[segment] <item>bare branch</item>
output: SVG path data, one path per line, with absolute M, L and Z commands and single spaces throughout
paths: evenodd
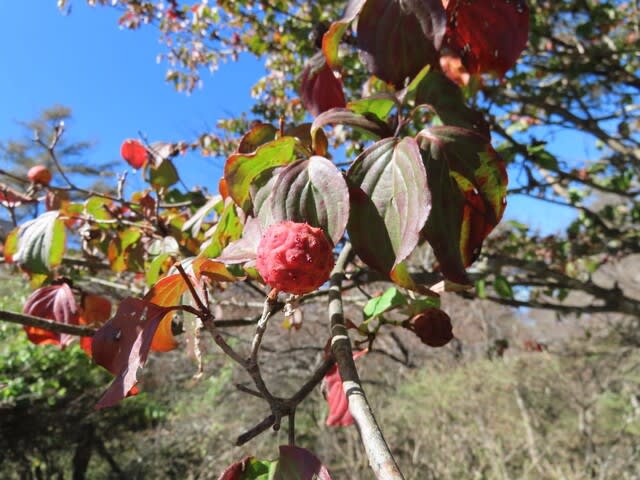
M 399 469 L 372 411 L 365 394 L 353 359 L 350 339 L 345 324 L 340 287 L 344 277 L 344 270 L 351 253 L 351 245 L 347 244 L 342 250 L 331 276 L 329 295 L 329 313 L 331 321 L 332 351 L 336 359 L 341 377 L 344 390 L 349 402 L 349 410 L 353 417 L 358 428 L 371 467 L 377 479 L 392 480 L 400 480 L 404 478 Z
M 0 321 L 5 321 L 18 324 L 40 328 L 58 333 L 90 337 L 94 335 L 97 329 L 87 326 L 66 324 L 60 323 L 47 319 L 25 314 L 6 311 L 0 311 Z

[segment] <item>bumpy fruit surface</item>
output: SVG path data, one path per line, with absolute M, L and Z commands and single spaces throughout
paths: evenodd
M 432 347 L 440 347 L 446 345 L 449 341 L 453 339 L 452 326 L 449 316 L 443 311 L 436 308 L 429 308 L 411 318 L 411 320 L 405 324 L 405 327 L 413 330 L 423 343 Z
M 34 183 L 39 183 L 44 185 L 48 185 L 52 179 L 52 175 L 49 169 L 42 165 L 37 165 L 29 169 L 27 176 L 30 181 Z
M 297 223 L 289 221 L 284 221 L 270 226 L 264 234 L 258 246 L 256 268 L 267 284 L 280 291 L 299 295 L 313 291 L 322 285 L 328 279 L 334 264 L 332 245 L 320 228 L 316 228 L 304 223 Z

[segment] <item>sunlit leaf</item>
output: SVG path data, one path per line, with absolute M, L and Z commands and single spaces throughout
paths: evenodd
M 224 209 L 216 225 L 210 238 L 201 245 L 201 255 L 210 258 L 214 258 L 220 255 L 224 248 L 231 242 L 239 239 L 242 233 L 242 223 L 238 215 L 235 204 L 231 200 L 227 201 Z
M 329 410 L 325 422 L 326 426 L 348 426 L 353 424 L 354 420 L 349 410 L 349 402 L 344 390 L 342 380 L 337 365 L 334 365 L 324 377 L 322 385 L 322 390 L 328 405 Z M 353 358 L 356 359 L 367 353 L 367 349 L 353 353 Z
M 164 159 L 156 166 L 151 166 L 148 171 L 149 173 L 149 181 L 153 186 L 166 188 L 171 186 L 178 182 L 179 178 L 178 173 L 173 163 L 170 159 Z
M 290 220 L 296 222 L 305 222 L 313 226 L 322 228 L 329 236 L 335 245 L 341 239 L 347 224 L 349 213 L 349 198 L 347 186 L 342 174 L 332 162 L 320 156 L 314 156 L 309 159 L 297 162 L 288 166 L 282 170 L 278 176 L 271 195 L 271 208 L 274 221 Z
M 51 211 L 42 214 L 34 220 L 27 221 L 19 227 L 9 246 L 10 257 L 12 261 L 30 272 L 37 274 L 46 274 L 61 264 L 65 249 L 66 238 L 64 222 L 60 220 L 58 211 Z
M 324 35 L 322 41 L 322 51 L 330 67 L 336 68 L 340 65 L 339 56 L 339 45 L 342 38 L 348 27 L 355 18 L 360 12 L 366 0 L 350 0 L 342 19 L 336 21 L 331 24 L 328 30 Z
M 273 125 L 266 123 L 259 123 L 252 127 L 250 131 L 245 134 L 240 141 L 237 150 L 238 153 L 245 153 L 245 154 L 254 152 L 258 147 L 266 143 L 274 140 L 277 130 Z
M 457 53 L 470 73 L 494 72 L 501 76 L 514 65 L 527 43 L 529 30 L 529 11 L 526 0 L 501 1 L 489 0 L 476 0 L 472 2 L 461 0 L 450 0 L 446 9 L 448 22 L 445 45 Z
M 165 277 L 158 281 L 145 296 L 144 300 L 148 302 L 159 306 L 166 307 L 175 306 L 181 304 L 182 295 L 186 292 L 188 287 L 180 273 L 176 273 Z M 164 352 L 172 350 L 177 347 L 178 343 L 173 334 L 172 327 L 173 312 L 168 312 L 158 325 L 150 347 L 154 351 Z M 194 277 L 193 284 L 197 283 Z
M 240 461 L 233 464 L 226 468 L 218 478 L 218 480 L 272 480 L 275 469 L 276 462 L 263 460 L 259 460 L 251 456 L 247 456 Z
M 391 287 L 385 291 L 382 295 L 371 298 L 364 306 L 363 311 L 366 318 L 370 318 L 381 315 L 387 311 L 407 304 L 407 299 L 397 288 Z
M 429 215 L 431 208 L 431 197 L 427 184 L 427 177 L 417 144 L 413 138 L 400 139 L 389 138 L 380 141 L 368 148 L 355 160 L 348 173 L 347 177 L 350 188 L 351 211 L 348 226 L 349 237 L 358 256 L 371 267 L 388 275 L 413 251 L 419 240 L 420 232 Z
M 64 324 L 78 324 L 78 310 L 72 290 L 65 282 L 60 284 L 43 287 L 35 290 L 28 298 L 23 308 L 23 313 L 35 316 L 40 317 Z M 36 344 L 58 344 L 64 347 L 70 343 L 74 337 L 67 334 L 61 334 L 36 327 L 27 326 L 23 327 L 30 341 Z
M 513 290 L 510 283 L 507 278 L 502 275 L 497 275 L 494 280 L 493 286 L 496 292 L 499 296 L 503 298 L 512 299 L 514 295 Z
M 251 204 L 249 194 L 249 189 L 252 182 L 259 174 L 274 167 L 290 163 L 295 160 L 294 151 L 296 139 L 292 137 L 283 137 L 262 145 L 253 153 L 236 153 L 231 155 L 225 163 L 224 176 L 230 195 L 236 203 L 246 212 L 251 211 Z
M 347 106 L 348 109 L 356 113 L 363 115 L 369 114 L 373 115 L 382 121 L 386 121 L 388 116 L 394 107 L 398 105 L 398 101 L 393 94 L 382 92 L 371 96 L 349 102 Z
M 463 128 L 453 127 L 434 127 L 421 131 L 418 138 L 428 174 L 429 184 L 433 197 L 433 209 L 423 232 L 433 249 L 442 272 L 447 279 L 460 284 L 468 284 L 465 267 L 473 263 L 479 254 L 483 241 L 502 217 L 506 203 L 507 178 L 504 163 L 490 145 L 485 137 Z

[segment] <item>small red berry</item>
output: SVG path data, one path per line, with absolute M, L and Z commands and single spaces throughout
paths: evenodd
M 133 168 L 138 169 L 144 167 L 148 160 L 148 153 L 146 149 L 138 140 L 128 139 L 121 144 L 121 157 L 130 164 Z
M 52 175 L 49 169 L 42 165 L 37 165 L 29 169 L 27 176 L 30 181 L 34 183 L 39 183 L 44 185 L 48 185 L 52 179 Z
M 404 324 L 405 328 L 412 330 L 420 339 L 425 344 L 432 347 L 440 347 L 445 345 L 453 339 L 452 326 L 449 316 L 444 312 L 436 308 L 428 308 L 412 318 Z
M 289 221 L 284 221 L 270 226 L 264 234 L 258 246 L 256 267 L 261 276 L 269 286 L 280 291 L 301 295 L 315 290 L 327 281 L 334 265 L 333 250 L 331 243 L 320 228 L 316 228 L 304 223 L 297 223 Z

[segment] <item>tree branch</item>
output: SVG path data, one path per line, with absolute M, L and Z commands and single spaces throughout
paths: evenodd
M 25 314 L 7 311 L 0 311 L 0 321 L 5 321 L 18 324 L 40 328 L 58 333 L 90 337 L 94 335 L 97 329 L 86 326 L 59 323 L 48 319 Z
M 392 454 L 372 411 L 365 394 L 353 359 L 350 339 L 345 324 L 340 287 L 344 277 L 345 268 L 351 253 L 351 246 L 348 242 L 343 249 L 337 261 L 331 276 L 329 294 L 329 312 L 331 323 L 332 345 L 332 351 L 336 359 L 344 390 L 349 402 L 349 410 L 353 417 L 358 428 L 371 467 L 377 479 L 382 480 L 400 480 L 404 479 Z

